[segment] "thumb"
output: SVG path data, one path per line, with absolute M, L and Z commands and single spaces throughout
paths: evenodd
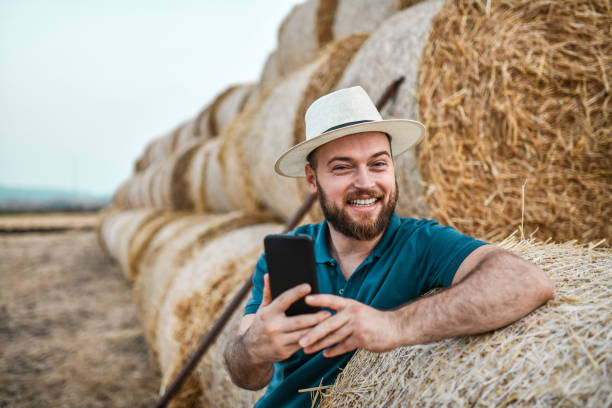
M 264 284 L 262 300 L 261 304 L 262 306 L 270 304 L 272 300 L 272 297 L 270 287 L 269 278 L 269 274 L 266 273 L 264 276 Z

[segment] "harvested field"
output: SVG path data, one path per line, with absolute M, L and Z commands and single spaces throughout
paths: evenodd
M 73 229 L 81 229 L 85 230 L 92 229 L 99 223 L 99 212 L 79 212 L 77 213 L 52 213 L 30 214 L 0 214 L 0 232 L 4 232 L 53 231 Z
M 0 234 L 0 385 L 0 407 L 139 407 L 152 406 L 157 398 L 160 375 L 149 359 L 142 329 L 137 319 L 129 285 L 121 272 L 101 250 L 94 231 L 73 230 L 55 233 Z M 69 222 L 72 216 L 64 216 Z

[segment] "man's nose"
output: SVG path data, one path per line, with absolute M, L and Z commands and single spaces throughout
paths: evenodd
M 366 166 L 361 166 L 357 168 L 353 182 L 354 186 L 358 188 L 370 188 L 374 186 L 374 182 L 368 169 Z

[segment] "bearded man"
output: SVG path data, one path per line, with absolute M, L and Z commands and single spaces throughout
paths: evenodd
M 272 299 L 264 254 L 259 260 L 253 280 L 254 286 L 237 336 L 228 343 L 225 352 L 227 366 L 234 382 L 241 387 L 254 390 L 269 387 L 255 407 L 311 406 L 310 395 L 298 390 L 331 384 L 358 347 L 380 353 L 400 346 L 419 344 L 454 336 L 482 333 L 508 324 L 522 317 L 554 296 L 552 283 L 538 267 L 497 247 L 462 234 L 433 220 L 400 218 L 393 212 L 398 198 L 394 157 L 410 148 L 424 136 L 424 125 L 407 119 L 383 120 L 365 91 L 360 86 L 334 92 L 315 101 L 306 113 L 306 141 L 295 146 L 277 160 L 275 169 L 280 175 L 305 178 L 311 191 L 317 194 L 326 220 L 319 224 L 301 226 L 291 233 L 312 236 L 320 294 L 309 295 L 311 288 L 306 284 L 299 285 Z M 304 296 L 307 304 L 325 309 L 316 313 L 287 317 L 285 313 L 291 304 Z M 428 298 L 420 296 L 434 288 L 446 289 Z

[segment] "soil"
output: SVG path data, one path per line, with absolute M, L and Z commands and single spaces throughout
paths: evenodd
M 148 407 L 155 404 L 161 374 L 151 362 L 143 335 L 132 301 L 131 289 L 120 270 L 102 251 L 93 230 L 72 229 L 64 232 L 26 233 L 0 233 L 0 407 Z

